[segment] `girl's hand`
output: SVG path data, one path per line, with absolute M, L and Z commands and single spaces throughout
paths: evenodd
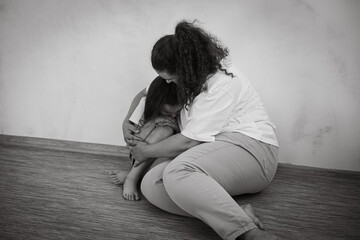
M 123 133 L 125 142 L 129 145 L 132 141 L 141 141 L 141 138 L 138 137 L 133 134 L 135 134 L 139 132 L 140 131 L 136 129 L 134 125 L 133 125 L 127 120 L 126 119 L 123 123 Z
M 168 126 L 172 128 L 175 132 L 176 133 L 180 132 L 180 131 L 179 127 L 175 118 L 170 116 L 160 116 L 156 118 L 155 121 L 156 126 Z
M 139 165 L 148 159 L 144 152 L 144 146 L 146 146 L 146 143 L 139 141 L 133 141 L 129 147 L 130 151 L 130 152 L 135 160 L 134 167 L 135 165 L 135 167 Z
M 171 125 L 177 125 L 177 122 L 175 118 L 170 116 L 160 116 L 162 115 L 158 116 L 159 117 L 155 118 L 154 122 L 155 120 L 155 124 L 163 124 L 165 123 Z

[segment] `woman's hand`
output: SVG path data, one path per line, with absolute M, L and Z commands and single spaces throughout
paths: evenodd
M 139 141 L 132 141 L 128 148 L 130 149 L 130 154 L 131 152 L 132 156 L 135 160 L 134 167 L 135 165 L 135 167 L 139 165 L 148 159 L 146 155 L 145 156 L 144 148 L 147 144 L 143 142 Z
M 134 135 L 135 134 L 139 132 L 140 131 L 136 129 L 134 125 L 133 125 L 127 120 L 126 119 L 123 123 L 123 131 L 124 139 L 127 144 L 129 144 L 134 141 L 141 141 L 142 139 Z

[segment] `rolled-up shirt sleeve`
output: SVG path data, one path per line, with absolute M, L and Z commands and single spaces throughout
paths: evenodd
M 196 97 L 194 101 L 189 107 L 188 111 L 185 111 L 183 115 L 182 113 L 181 120 L 183 128 L 181 134 L 188 138 L 204 142 L 210 142 L 215 140 L 215 136 L 221 131 L 228 121 L 230 117 L 231 113 L 234 108 L 234 103 L 233 98 L 229 92 L 223 89 L 218 89 L 213 92 L 204 92 L 200 94 Z

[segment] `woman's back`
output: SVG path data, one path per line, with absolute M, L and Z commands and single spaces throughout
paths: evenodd
M 271 121 L 257 92 L 253 89 L 252 85 L 244 75 L 234 67 L 230 67 L 226 70 L 234 75 L 228 75 L 223 71 L 219 70 L 207 80 L 207 90 L 202 92 L 195 98 L 193 103 L 187 109 L 183 109 L 180 116 L 181 122 L 180 127 L 188 137 L 197 137 L 201 140 L 209 141 L 213 141 L 217 134 L 225 132 L 239 132 L 256 139 L 276 146 L 278 145 L 274 130 L 275 126 Z

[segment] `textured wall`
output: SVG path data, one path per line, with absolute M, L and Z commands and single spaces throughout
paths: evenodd
M 110 144 L 123 144 L 121 124 L 133 96 L 156 76 L 149 61 L 151 47 L 158 38 L 173 31 L 174 26 L 178 20 L 198 18 L 206 29 L 215 34 L 229 48 L 233 62 L 247 75 L 263 98 L 272 119 L 276 123 L 281 150 L 281 161 L 302 165 L 355 170 L 360 171 L 360 96 L 359 92 L 360 86 L 360 31 L 358 25 L 360 21 L 360 1 L 354 0 L 341 1 L 327 0 L 301 0 L 195 1 L 156 0 L 120 1 L 102 0 L 98 1 L 12 0 L 0 0 L 0 134 L 8 134 Z

